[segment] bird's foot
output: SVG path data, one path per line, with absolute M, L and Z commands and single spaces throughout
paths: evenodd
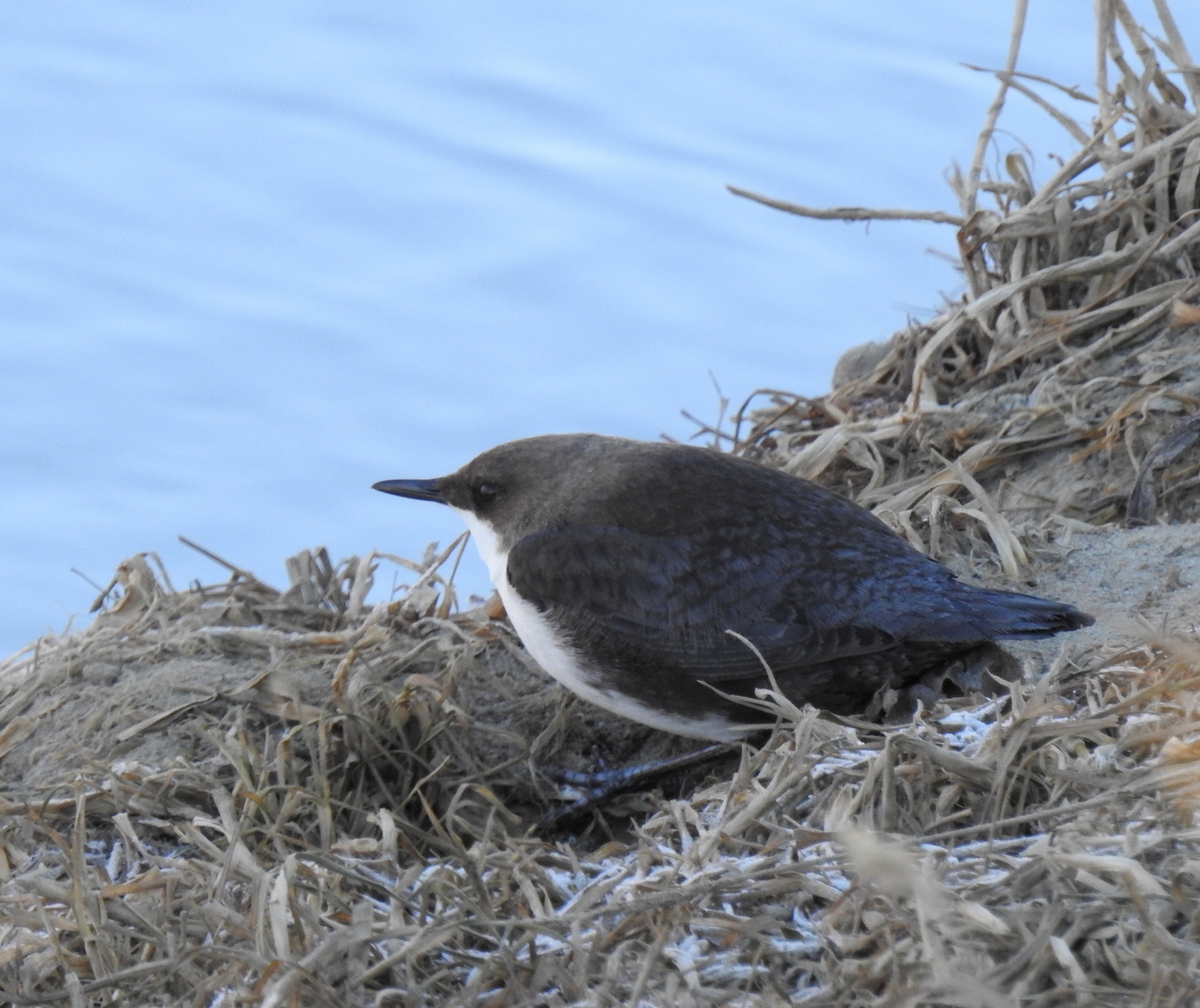
M 928 672 L 899 689 L 889 688 L 880 692 L 873 701 L 873 709 L 867 716 L 882 717 L 887 724 L 903 724 L 913 717 L 919 705 L 928 711 L 941 699 L 948 696 L 965 696 L 976 692 L 990 698 L 1002 691 L 1005 683 L 1019 679 L 1022 673 L 1021 663 L 997 645 L 989 641 Z
M 982 645 L 948 665 L 945 671 L 946 677 L 964 694 L 979 693 L 992 698 L 1006 690 L 1006 684 L 1018 681 L 1023 673 L 1022 662 L 994 642 Z
M 560 784 L 559 795 L 566 804 L 546 815 L 541 822 L 542 827 L 550 826 L 588 811 L 619 792 L 627 790 L 648 778 L 673 772 L 717 757 L 733 750 L 734 746 L 726 743 L 714 743 L 689 753 L 627 767 L 605 768 L 603 760 L 596 757 L 597 770 L 584 772 L 555 768 L 540 768 L 541 773 Z

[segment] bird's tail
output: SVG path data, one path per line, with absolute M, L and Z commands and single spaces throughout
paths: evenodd
M 1049 637 L 1058 633 L 1082 628 L 1094 624 L 1094 617 L 1079 610 L 1069 604 L 1009 591 L 984 589 L 976 589 L 971 592 L 970 603 L 971 614 L 987 632 L 983 638 L 1033 639 Z

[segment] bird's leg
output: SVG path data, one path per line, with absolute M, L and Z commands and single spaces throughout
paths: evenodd
M 733 750 L 734 745 L 726 743 L 714 743 L 689 753 L 627 767 L 605 768 L 602 759 L 597 758 L 598 769 L 589 773 L 555 768 L 540 768 L 540 772 L 561 784 L 560 795 L 570 803 L 550 813 L 543 819 L 541 825 L 546 826 L 589 810 L 613 795 L 629 788 L 646 778 L 676 771 L 717 757 Z
M 976 692 L 991 698 L 1004 690 L 1003 682 L 1011 683 L 1020 680 L 1023 673 L 1022 662 L 994 642 L 988 642 L 958 658 L 946 667 L 946 677 L 965 694 Z
M 1022 672 L 1021 663 L 995 643 L 985 642 L 966 652 L 958 655 L 898 689 L 889 688 L 880 691 L 873 703 L 877 705 L 883 696 L 882 709 L 866 715 L 873 718 L 883 713 L 886 724 L 901 724 L 911 719 L 919 704 L 928 711 L 943 697 L 978 693 L 989 697 L 997 695 L 1003 688 L 1002 683 L 1020 679 Z M 949 692 L 946 687 L 947 680 L 954 687 Z

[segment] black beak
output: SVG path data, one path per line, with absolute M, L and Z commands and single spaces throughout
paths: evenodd
M 439 489 L 441 483 L 441 479 L 425 480 L 410 480 L 398 479 L 378 482 L 373 484 L 372 488 L 386 493 L 413 499 L 431 501 L 443 504 L 448 504 Z

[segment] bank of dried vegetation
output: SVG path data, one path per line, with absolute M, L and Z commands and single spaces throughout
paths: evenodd
M 998 698 L 949 698 L 902 727 L 833 720 L 763 700 L 784 719 L 767 744 L 564 824 L 538 825 L 565 795 L 538 769 L 676 752 L 677 740 L 611 719 L 546 683 L 494 608 L 458 609 L 445 577 L 454 549 L 409 565 L 412 585 L 389 602 L 365 603 L 380 564 L 408 562 L 373 554 L 334 566 L 320 550 L 290 560 L 291 587 L 281 593 L 231 565 L 225 583 L 177 591 L 145 555 L 126 562 L 87 630 L 41 640 L 0 669 L 0 1002 L 17 1005 L 340 1006 L 1012 1006 L 1197 1004 L 1200 972 L 1200 649 L 1189 626 L 1039 662 Z M 724 446 L 838 488 L 879 513 L 924 550 L 987 572 L 1024 576 L 1029 562 L 1052 563 L 1066 533 L 1197 517 L 1200 356 L 1196 351 L 1200 250 L 1200 77 L 1161 3 L 1159 39 L 1141 31 L 1119 0 L 1100 2 L 1096 89 L 1057 91 L 1087 108 L 1081 123 L 1048 106 L 1080 148 L 1040 185 L 1019 153 L 1005 158 L 1005 180 L 983 171 L 999 106 L 1016 90 L 1043 104 L 1058 86 L 1019 74 L 1014 45 L 973 165 L 953 177 L 960 213 L 923 215 L 956 227 L 967 293 L 941 314 L 847 360 L 830 395 L 813 400 L 778 394 L 713 435 Z M 815 210 L 768 200 L 793 212 L 847 218 L 914 216 L 901 211 Z

